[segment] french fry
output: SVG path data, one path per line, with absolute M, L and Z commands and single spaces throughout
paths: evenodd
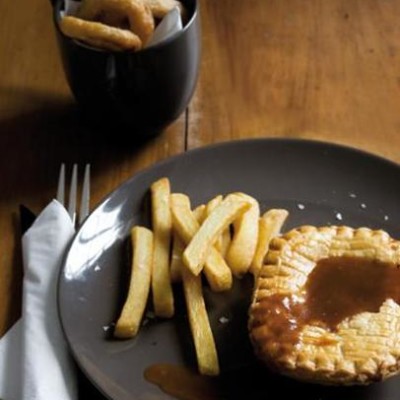
M 195 275 L 199 274 L 203 268 L 206 259 L 210 249 L 218 237 L 232 222 L 246 211 L 252 205 L 241 196 L 234 194 L 229 194 L 213 211 L 206 219 L 201 226 L 186 248 L 183 254 L 183 260 L 185 264 Z
M 223 257 L 225 257 L 229 247 L 231 241 L 231 237 L 230 228 L 229 225 L 222 233 L 220 237 L 217 240 L 215 244 L 216 249 L 220 252 Z M 208 202 L 206 209 L 206 212 L 207 216 L 210 215 L 213 210 L 221 203 L 223 199 L 223 195 L 218 195 Z
M 183 265 L 182 255 L 186 246 L 175 231 L 173 234 L 173 242 L 171 258 L 170 275 L 172 283 L 176 283 L 181 281 L 181 273 L 184 263 Z
M 272 209 L 263 214 L 263 216 L 259 220 L 259 234 L 258 241 L 255 254 L 250 268 L 250 272 L 257 276 L 262 266 L 269 247 L 269 244 L 272 238 L 278 235 L 285 221 L 289 214 L 287 210 L 281 209 Z
M 258 221 L 260 217 L 260 210 L 258 202 L 252 197 L 243 193 L 238 193 L 236 194 L 251 204 L 250 209 L 234 222 L 234 232 L 232 240 L 226 255 L 226 260 L 234 275 L 240 277 L 247 273 L 253 260 L 257 244 L 258 236 Z
M 203 204 L 202 204 L 198 206 L 193 210 L 193 214 L 196 219 L 200 225 L 202 224 L 206 216 L 206 206 Z
M 212 246 L 210 253 L 207 257 L 203 270 L 205 276 L 213 292 L 220 292 L 228 290 L 232 287 L 233 280 L 231 271 L 225 260 L 220 253 Z
M 114 336 L 122 339 L 134 337 L 138 332 L 148 298 L 150 288 L 153 251 L 153 235 L 152 231 L 144 227 L 136 226 L 131 230 L 131 237 L 133 252 L 130 283 L 128 292 L 124 306 L 115 327 Z
M 223 195 L 218 195 L 212 199 L 207 203 L 206 208 L 206 216 L 210 215 L 213 210 L 221 203 L 223 199 Z M 221 253 L 222 245 L 222 240 L 223 234 L 221 234 L 216 241 L 214 245 L 217 250 Z M 230 227 L 226 228 L 229 229 L 229 228 Z
M 207 203 L 206 208 L 206 214 L 207 216 L 210 215 L 213 210 L 222 202 L 223 198 L 223 196 L 221 195 L 217 195 Z
M 181 281 L 181 272 L 183 264 L 182 255 L 184 250 L 186 246 L 182 241 L 177 233 L 173 231 L 173 243 L 171 259 L 171 265 L 170 269 L 171 279 L 172 283 L 176 283 Z M 200 225 L 205 217 L 206 206 L 202 204 L 197 207 L 193 210 L 193 214 Z
M 230 246 L 231 242 L 231 236 L 230 227 L 228 226 L 223 232 L 221 235 L 221 247 L 220 252 L 223 257 L 226 257 L 226 255 Z
M 190 200 L 187 195 L 175 193 L 171 195 L 171 208 L 174 232 L 178 234 L 182 241 L 186 244 L 190 242 L 200 227 L 200 226 L 190 208 Z M 222 291 L 230 289 L 232 285 L 232 274 L 228 266 L 223 258 L 217 250 L 212 245 L 207 257 L 204 268 L 204 273 L 213 291 Z
M 195 347 L 199 371 L 201 374 L 210 375 L 219 375 L 219 365 L 217 351 L 206 308 L 202 291 L 201 276 L 195 276 L 186 268 L 182 268 L 183 285 L 190 326 Z
M 154 251 L 152 271 L 152 288 L 154 311 L 157 316 L 168 318 L 173 316 L 174 312 L 174 303 L 173 294 L 170 276 L 169 261 L 169 257 L 172 229 L 172 224 L 170 206 L 170 184 L 168 178 L 162 178 L 151 185 L 152 220 L 154 235 Z

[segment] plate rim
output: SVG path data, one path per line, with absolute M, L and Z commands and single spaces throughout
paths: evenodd
M 114 196 L 117 191 L 130 184 L 130 182 L 155 169 L 174 162 L 179 159 L 184 158 L 196 153 L 213 150 L 222 147 L 229 147 L 241 144 L 249 145 L 262 142 L 266 144 L 269 143 L 285 143 L 289 145 L 307 145 L 327 147 L 350 152 L 366 157 L 373 158 L 377 161 L 385 163 L 393 167 L 400 168 L 400 163 L 385 157 L 379 154 L 375 153 L 346 144 L 315 139 L 291 138 L 280 138 L 282 137 L 267 138 L 259 137 L 261 138 L 239 139 L 219 142 L 187 150 L 181 153 L 167 157 L 143 168 L 124 180 L 115 188 L 103 196 L 90 212 L 88 216 L 84 219 L 79 228 L 76 232 L 71 243 L 74 242 L 77 235 L 84 226 L 86 220 L 100 208 L 106 200 Z M 70 246 L 66 252 L 69 252 Z M 63 261 L 62 267 L 65 265 Z

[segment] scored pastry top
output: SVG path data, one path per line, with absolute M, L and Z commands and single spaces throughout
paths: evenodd
M 384 379 L 398 372 L 400 368 L 400 243 L 381 230 L 333 226 L 325 227 L 302 226 L 272 240 L 265 262 L 257 278 L 251 307 L 249 324 L 250 336 L 258 356 L 270 366 L 285 374 L 302 380 L 330 384 L 361 384 Z

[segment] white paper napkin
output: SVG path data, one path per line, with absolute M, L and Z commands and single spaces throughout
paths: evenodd
M 175 7 L 163 18 L 154 31 L 152 36 L 147 43 L 146 48 L 150 47 L 162 42 L 170 37 L 174 34 L 182 29 L 182 21 L 180 11 L 178 7 Z
M 7 333 L 0 341 L 0 397 L 4 400 L 77 400 L 77 385 L 74 365 L 61 330 L 57 309 L 57 285 L 59 270 L 66 248 L 74 234 L 74 228 L 66 209 L 54 199 L 42 212 L 37 218 L 32 226 L 25 234 L 22 239 L 24 268 L 23 294 L 22 317 Z
M 22 356 L 21 352 L 22 340 L 22 319 L 15 323 L 0 341 L 0 398 L 4 400 L 17 400 L 21 399 L 21 362 Z

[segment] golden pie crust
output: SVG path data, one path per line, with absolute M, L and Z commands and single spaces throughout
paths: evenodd
M 339 227 L 335 226 L 323 227 L 303 226 L 273 240 L 263 266 L 256 280 L 252 304 L 249 313 L 249 327 L 250 337 L 259 358 L 271 367 L 288 376 L 301 380 L 325 384 L 366 384 L 388 378 L 400 371 L 400 306 L 392 299 L 385 300 L 377 313 L 363 312 L 345 319 L 337 325 L 337 329 L 333 331 L 320 326 L 304 325 L 299 335 L 300 341 L 294 346 L 288 346 L 289 350 L 275 356 L 269 351 L 271 343 L 267 343 L 270 337 L 265 319 L 266 315 L 261 301 L 267 297 L 277 294 L 304 296 L 304 289 L 308 276 L 320 259 L 332 257 L 359 257 L 400 265 L 400 242 L 393 239 L 384 231 L 365 228 L 354 229 L 346 226 Z

